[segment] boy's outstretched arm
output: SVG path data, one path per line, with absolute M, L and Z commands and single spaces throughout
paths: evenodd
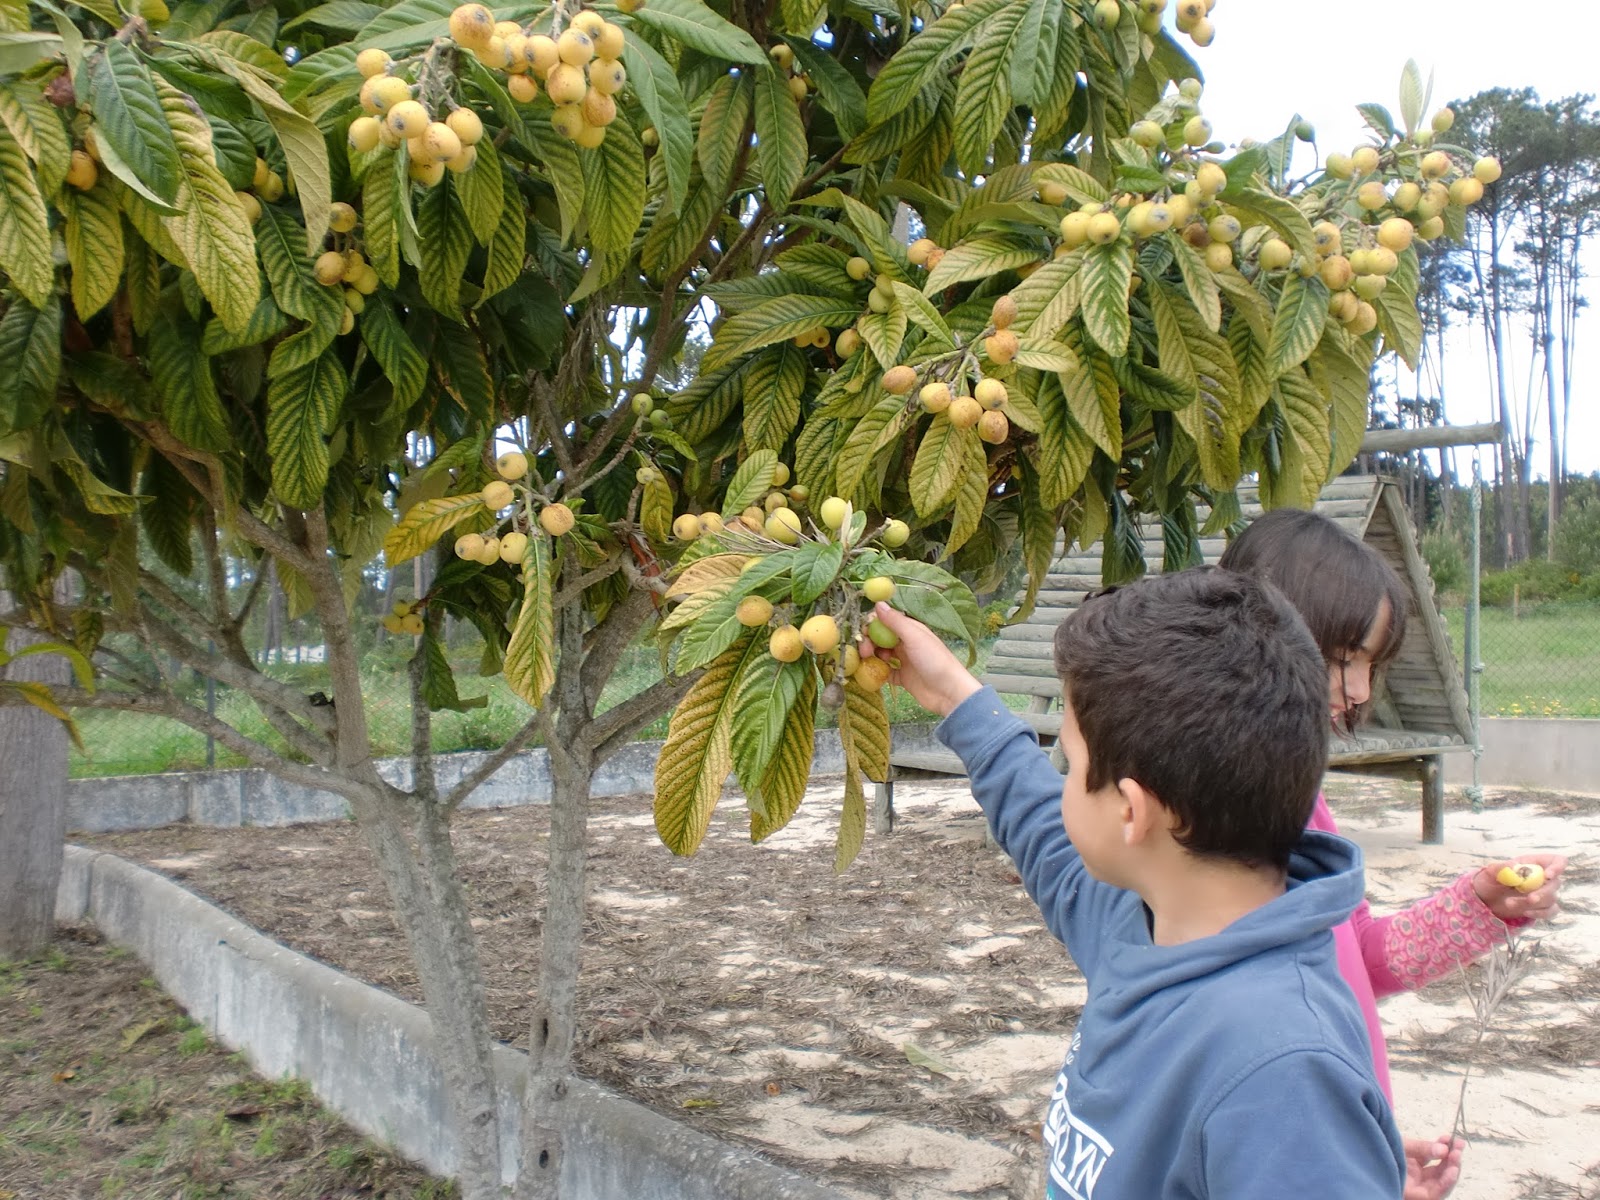
M 1101 915 L 1086 908 L 1084 884 L 1090 883 L 1079 855 L 1066 835 L 1061 812 L 1063 780 L 1029 727 L 1007 709 L 996 694 L 979 683 L 934 632 L 921 623 L 880 603 L 875 613 L 901 640 L 893 650 L 876 649 L 877 656 L 899 661 L 889 680 L 905 688 L 921 705 L 945 719 L 937 731 L 941 740 L 961 757 L 970 778 L 973 795 L 985 813 L 997 842 L 1010 856 L 1052 933 L 1065 943 L 1082 966 L 1091 943 L 1071 936 L 1078 921 L 1097 924 Z

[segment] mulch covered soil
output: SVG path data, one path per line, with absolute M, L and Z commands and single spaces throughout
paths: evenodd
M 649 797 L 597 800 L 591 824 L 590 903 L 581 973 L 580 1072 L 717 1136 L 744 1142 L 849 1194 L 911 1200 L 1032 1197 L 1039 1187 L 1038 1122 L 1083 997 L 1081 979 L 1061 947 L 1045 933 L 1010 861 L 985 841 L 982 821 L 960 782 L 901 786 L 902 822 L 891 837 L 870 834 L 859 860 L 842 876 L 832 871 L 838 783 L 820 780 L 793 824 L 761 846 L 749 845 L 742 800 L 724 802 L 697 857 L 675 858 L 653 836 Z M 271 830 L 183 827 L 78 840 L 153 867 L 298 950 L 420 1004 L 420 988 L 368 853 L 351 824 Z M 533 808 L 461 813 L 453 830 L 485 961 L 493 1026 L 501 1039 L 523 1046 L 537 964 L 548 812 Z M 1351 785 L 1345 798 L 1352 816 L 1415 821 L 1415 790 L 1381 784 Z M 1452 1055 L 1443 1039 L 1430 1048 L 1431 1068 Z M 1419 895 L 1428 881 L 1412 866 L 1405 887 Z

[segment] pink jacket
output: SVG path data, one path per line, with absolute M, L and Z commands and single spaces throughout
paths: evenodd
M 1474 873 L 1468 872 L 1443 889 L 1391 915 L 1375 918 L 1365 900 L 1334 933 L 1340 970 L 1359 1002 L 1369 1030 L 1376 1076 L 1386 1095 L 1392 1096 L 1385 1039 L 1377 1016 L 1377 998 L 1419 988 L 1454 972 L 1503 941 L 1507 926 L 1481 902 L 1473 888 Z M 1339 833 L 1331 812 L 1319 794 L 1308 829 Z

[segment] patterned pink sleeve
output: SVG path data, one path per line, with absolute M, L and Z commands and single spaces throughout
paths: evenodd
M 1474 873 L 1465 874 L 1438 892 L 1388 916 L 1376 919 L 1365 902 L 1352 914 L 1351 921 L 1377 997 L 1415 989 L 1446 976 L 1489 951 L 1503 940 L 1509 925 L 1493 914 L 1477 895 L 1473 886 Z M 1511 928 L 1527 923 L 1516 921 Z

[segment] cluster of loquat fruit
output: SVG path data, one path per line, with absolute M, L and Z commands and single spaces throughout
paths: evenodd
M 376 292 L 380 281 L 376 270 L 355 245 L 346 243 L 353 240 L 348 237 L 357 227 L 359 219 L 355 209 L 347 203 L 335 202 L 329 208 L 329 231 L 337 246 L 322 253 L 313 263 L 313 275 L 322 286 L 343 288 L 345 307 L 341 320 L 340 335 L 349 333 L 353 329 L 355 317 L 364 311 L 366 297 Z
M 881 621 L 869 614 L 873 603 L 890 601 L 897 587 L 887 576 L 874 576 L 857 585 L 839 579 L 803 616 L 792 603 L 752 594 L 741 599 L 734 614 L 740 624 L 750 629 L 770 628 L 767 647 L 769 655 L 783 663 L 797 662 L 807 651 L 817 658 L 826 684 L 849 678 L 871 691 L 881 688 L 888 679 L 890 664 L 874 656 L 862 657 L 854 642 L 863 635 L 877 646 L 891 650 L 898 639 Z M 798 544 L 803 535 L 800 517 L 782 505 L 767 513 L 757 507 L 728 523 L 725 530 L 736 535 L 741 525 L 787 547 Z M 818 525 L 812 526 L 816 540 L 843 537 L 854 513 L 848 501 L 834 495 L 818 505 Z M 889 550 L 904 545 L 911 532 L 905 522 L 892 518 L 877 530 L 876 541 Z M 843 702 L 842 688 L 825 688 L 822 702 L 835 709 Z M 788 467 L 780 463 L 775 467 L 772 485 L 777 490 L 789 479 Z M 719 518 L 715 527 L 704 525 L 705 533 L 724 531 Z M 727 542 L 736 551 L 742 543 L 736 536 Z
M 357 54 L 356 65 L 364 79 L 358 99 L 365 115 L 354 119 L 348 130 L 348 143 L 356 152 L 369 153 L 380 147 L 397 150 L 403 143 L 407 151 L 408 174 L 413 181 L 429 187 L 439 184 L 447 170 L 458 175 L 472 169 L 477 157 L 476 147 L 484 132 L 481 119 L 472 109 L 458 105 L 439 121 L 418 96 L 419 89 L 396 70 L 396 65 L 384 50 L 370 46 Z
M 788 73 L 787 87 L 797 103 L 806 100 L 811 87 L 810 79 L 803 71 L 796 68 L 794 52 L 788 44 L 780 42 L 771 46 L 768 53 L 772 61 L 780 70 Z
M 510 451 L 499 456 L 496 462 L 497 479 L 490 481 L 478 495 L 483 507 L 500 520 L 494 531 L 486 534 L 469 533 L 457 538 L 453 549 L 458 558 L 488 566 L 500 561 L 517 568 L 521 566 L 529 544 L 529 529 L 517 527 L 527 525 L 525 505 L 519 505 L 508 515 L 503 514 L 517 502 L 519 491 L 527 501 L 538 497 L 527 484 L 529 461 L 522 451 Z M 543 533 L 553 537 L 564 536 L 575 527 L 576 517 L 571 507 L 559 502 L 545 502 L 540 505 L 535 519 Z
M 381 626 L 392 635 L 402 635 L 419 636 L 424 632 L 425 624 L 417 604 L 405 601 L 397 601 L 393 604 L 391 613 L 382 619 Z
M 1217 0 L 1178 0 L 1176 23 L 1178 31 L 1185 34 L 1199 47 L 1207 47 L 1212 43 L 1215 31 L 1209 16 Z M 1168 0 L 1134 0 L 1131 6 L 1135 11 L 1135 20 L 1141 32 L 1152 36 L 1161 32 L 1164 13 L 1168 6 Z M 1117 28 L 1123 17 L 1124 0 L 1095 0 L 1092 11 L 1092 19 L 1099 28 L 1109 31 Z
M 450 16 L 450 35 L 457 45 L 474 53 L 488 68 L 506 73 L 506 88 L 513 100 L 527 105 L 538 97 L 540 82 L 555 108 L 550 121 L 560 135 L 589 150 L 599 146 L 617 115 L 616 97 L 626 86 L 627 74 L 621 59 L 625 45 L 624 30 L 590 9 L 578 11 L 555 37 L 529 32 L 513 21 L 496 22 L 490 10 L 478 2 L 458 6 Z M 638 0 L 617 4 L 624 13 L 638 10 Z

